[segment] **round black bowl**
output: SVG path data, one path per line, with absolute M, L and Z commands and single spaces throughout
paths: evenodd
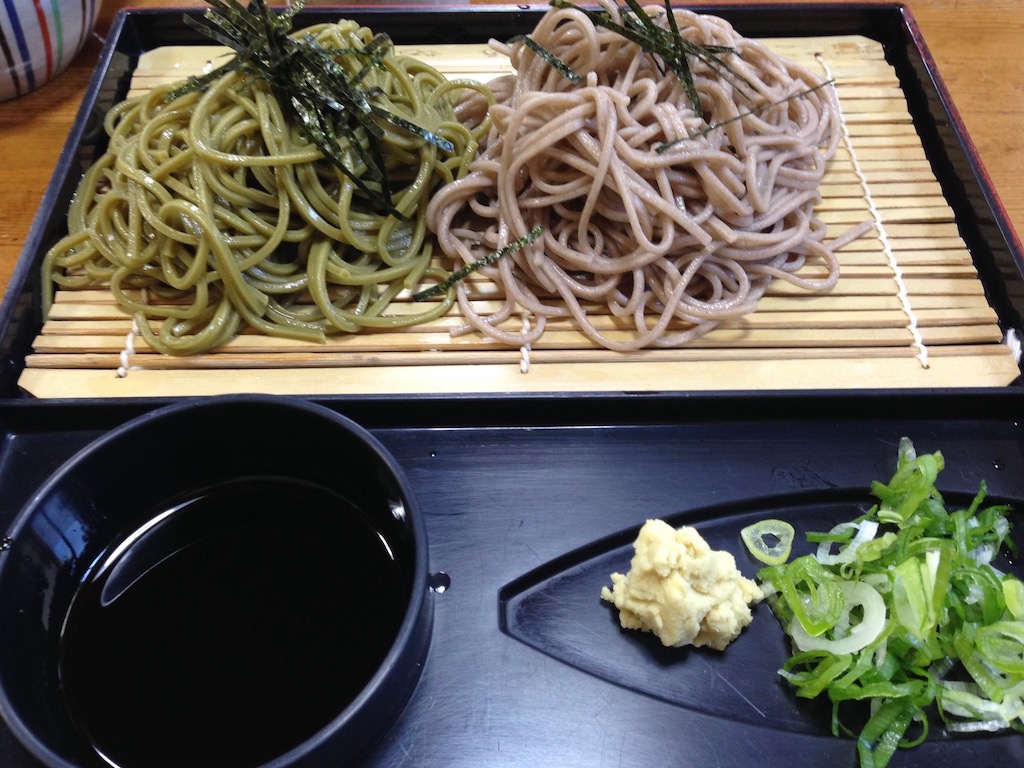
M 54 768 L 158 768 L 164 765 L 215 765 L 221 768 L 338 766 L 357 762 L 398 717 L 417 682 L 430 640 L 433 607 L 428 595 L 426 531 L 401 469 L 372 434 L 329 409 L 290 397 L 235 395 L 183 401 L 147 414 L 109 432 L 72 458 L 40 488 L 16 519 L 0 552 L 0 711 L 14 734 L 43 763 Z

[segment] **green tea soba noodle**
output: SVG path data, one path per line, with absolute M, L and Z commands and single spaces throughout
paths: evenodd
M 239 71 L 228 72 L 199 91 L 172 94 L 177 86 L 164 86 L 116 105 L 104 120 L 110 146 L 85 174 L 69 210 L 68 233 L 44 258 L 47 312 L 53 287 L 109 286 L 120 307 L 133 315 L 139 332 L 154 349 L 167 354 L 194 354 L 228 341 L 246 326 L 277 336 L 321 341 L 329 334 L 416 324 L 446 312 L 450 298 L 397 312 L 391 300 L 422 281 L 435 282 L 447 274 L 431 265 L 432 243 L 425 226 L 425 207 L 433 190 L 462 176 L 490 122 L 486 117 L 471 127 L 461 123 L 454 108 L 464 88 L 484 88 L 448 80 L 423 62 L 389 51 L 376 66 L 368 66 L 366 57 L 347 54 L 368 45 L 373 33 L 350 20 L 300 31 L 338 54 L 335 58 L 383 110 L 451 142 L 451 151 L 382 119 L 377 146 L 385 166 L 393 211 L 380 210 L 351 176 L 326 159 L 301 126 L 289 118 L 267 81 Z M 343 163 L 358 178 L 365 168 L 360 137 L 338 133 Z M 377 183 L 368 176 L 360 180 L 368 188 Z

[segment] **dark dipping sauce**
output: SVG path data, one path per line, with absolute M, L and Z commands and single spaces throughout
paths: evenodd
M 60 682 L 71 718 L 105 762 L 121 768 L 154 768 L 208 765 L 220 768 L 252 768 L 292 750 L 329 723 L 367 684 L 392 646 L 409 600 L 410 583 L 381 534 L 358 508 L 325 488 L 283 479 L 252 478 L 225 484 L 157 516 L 105 554 L 79 588 L 69 610 L 61 640 Z

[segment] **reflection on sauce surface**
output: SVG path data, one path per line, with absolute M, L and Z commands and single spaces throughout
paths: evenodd
M 261 764 L 292 749 L 321 729 L 363 689 L 389 650 L 404 614 L 410 588 L 386 541 L 359 509 L 322 487 L 276 478 L 231 482 L 161 514 L 123 540 L 94 567 L 73 601 L 62 637 L 60 674 L 65 700 L 75 722 L 104 760 L 121 768 L 204 765 L 241 768 Z

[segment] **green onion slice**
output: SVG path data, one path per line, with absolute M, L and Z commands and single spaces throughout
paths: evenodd
M 758 560 L 768 565 L 780 565 L 786 562 L 790 555 L 795 534 L 793 526 L 784 520 L 774 519 L 765 519 L 741 529 L 741 537 L 749 552 Z
M 1024 620 L 1024 583 L 1013 577 L 1005 577 L 1001 583 L 1005 605 L 1010 614 L 1017 620 Z
M 975 640 L 978 651 L 990 665 L 1003 672 L 1015 675 L 1024 675 L 1024 621 L 1000 621 L 978 628 Z
M 841 581 L 836 584 L 842 596 L 842 610 L 843 628 L 831 638 L 823 635 L 813 636 L 805 630 L 800 621 L 794 621 L 789 628 L 794 643 L 800 651 L 827 651 L 836 655 L 850 654 L 862 650 L 879 638 L 885 628 L 887 615 L 885 603 L 880 593 L 866 582 Z M 862 612 L 860 620 L 855 622 L 852 615 L 858 610 Z
M 835 576 L 824 568 L 813 556 L 808 555 L 796 559 L 784 566 L 769 566 L 761 571 L 772 571 L 772 577 L 763 580 L 770 581 L 784 599 L 796 621 L 809 636 L 819 636 L 836 625 L 842 614 L 844 606 L 843 593 Z

